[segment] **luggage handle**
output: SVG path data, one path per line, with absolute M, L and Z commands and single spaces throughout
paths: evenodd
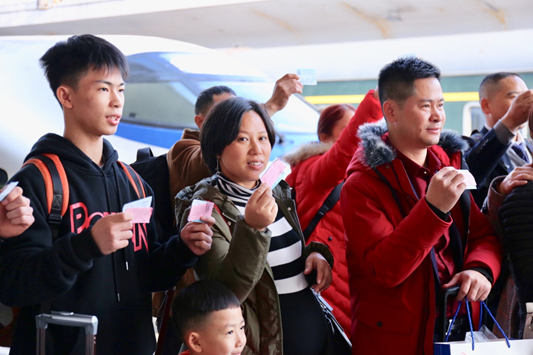
M 449 327 L 447 323 L 447 314 L 448 298 L 452 296 L 456 296 L 459 292 L 461 286 L 454 286 L 449 288 L 443 288 L 439 295 L 439 307 L 440 305 L 439 314 L 439 321 L 441 322 L 438 326 L 438 341 L 445 341 L 446 333 Z
M 85 329 L 86 334 L 96 335 L 98 326 L 98 320 L 96 316 L 86 315 L 82 314 L 78 314 L 71 312 L 58 312 L 52 311 L 51 314 L 41 314 L 36 317 L 36 323 L 37 329 L 47 329 L 48 324 L 53 324 L 69 326 L 80 327 L 86 328 Z
M 80 327 L 85 328 L 86 340 L 86 354 L 93 355 L 95 351 L 95 341 L 98 325 L 98 320 L 96 316 L 92 315 L 77 314 L 72 312 L 56 312 L 52 311 L 51 314 L 40 314 L 36 316 L 37 338 L 37 355 L 41 354 L 45 354 L 45 332 L 49 324 Z

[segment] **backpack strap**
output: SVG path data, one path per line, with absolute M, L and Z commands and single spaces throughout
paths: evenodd
M 127 164 L 120 161 L 118 161 L 119 166 L 123 169 L 127 176 L 130 182 L 134 188 L 139 198 L 145 198 L 146 194 L 143 183 L 141 178 L 136 171 Z
M 138 149 L 136 158 L 136 162 L 139 162 L 147 160 L 150 158 L 154 157 L 154 155 L 150 147 L 144 147 L 146 148 L 142 148 Z
M 304 237 L 306 242 L 310 236 L 317 226 L 320 221 L 325 215 L 328 212 L 333 208 L 340 198 L 341 191 L 345 181 L 340 182 L 330 193 L 316 214 L 308 225 L 303 232 Z
M 46 193 L 48 217 L 48 222 L 50 226 L 54 241 L 58 238 L 59 228 L 63 216 L 66 212 L 68 208 L 69 196 L 69 183 L 63 166 L 58 156 L 54 154 L 43 154 L 30 159 L 23 164 L 23 167 L 27 165 L 32 164 L 38 168 L 42 175 L 44 180 Z M 50 313 L 51 309 L 51 300 L 40 304 L 40 313 Z
M 58 232 L 62 217 L 66 212 L 68 208 L 69 196 L 69 185 L 64 168 L 58 156 L 54 154 L 44 154 L 35 157 L 25 162 L 23 166 L 31 164 L 35 165 L 39 170 L 43 177 L 46 189 L 47 207 L 49 213 L 48 220 L 54 238 L 58 238 Z

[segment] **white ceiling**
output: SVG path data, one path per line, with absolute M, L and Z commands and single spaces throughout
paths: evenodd
M 213 48 L 244 47 L 256 48 L 304 45 L 427 36 L 526 29 L 533 28 L 533 0 L 383 0 L 379 1 L 357 0 L 256 0 L 252 2 L 241 0 L 232 5 L 214 6 L 217 0 L 188 0 L 189 6 L 177 6 L 180 0 L 157 0 L 147 1 L 133 0 L 95 1 L 65 0 L 59 6 L 46 10 L 3 11 L 0 2 L 0 35 L 72 34 L 76 33 L 149 35 L 185 41 Z M 191 3 L 207 7 L 189 8 Z

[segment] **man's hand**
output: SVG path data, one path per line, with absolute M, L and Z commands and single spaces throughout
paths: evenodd
M 321 292 L 328 288 L 332 281 L 332 274 L 330 265 L 327 261 L 320 253 L 316 252 L 312 252 L 307 258 L 305 263 L 305 267 L 304 274 L 306 275 L 310 274 L 313 270 L 317 270 L 317 283 L 311 287 L 317 292 Z
M 91 234 L 101 252 L 105 255 L 111 254 L 117 250 L 127 247 L 129 241 L 132 237 L 132 230 L 133 226 L 132 221 L 133 217 L 131 213 L 118 213 L 113 215 L 109 215 L 98 220 L 91 229 Z
M 297 93 L 301 94 L 303 89 L 303 84 L 299 80 L 299 76 L 295 74 L 286 74 L 281 78 L 277 80 L 274 89 L 272 96 L 264 105 L 265 109 L 271 118 L 275 113 L 276 113 L 284 108 L 287 104 L 289 99 L 292 94 Z
M 199 219 L 206 223 L 192 222 L 192 221 L 187 223 L 180 233 L 180 237 L 190 250 L 195 254 L 199 256 L 204 254 L 210 250 L 212 242 L 212 237 L 213 233 L 211 228 L 216 222 L 214 217 L 210 216 L 203 216 Z
M 456 285 L 460 285 L 460 290 L 455 300 L 461 301 L 466 296 L 469 302 L 484 301 L 488 296 L 491 289 L 491 285 L 488 279 L 482 274 L 474 270 L 466 270 L 457 274 L 446 284 L 441 287 L 448 288 Z
M 517 167 L 508 175 L 505 178 L 497 187 L 498 193 L 505 196 L 509 194 L 515 187 L 527 184 L 528 179 L 533 181 L 533 164 L 529 164 L 522 167 Z
M 526 123 L 533 109 L 533 90 L 528 90 L 516 97 L 513 101 L 509 109 L 506 114 L 502 117 L 501 121 L 508 129 L 514 133 L 516 133 L 520 126 Z
M 5 198 L 0 204 L 0 237 L 5 238 L 9 238 L 17 236 L 21 234 L 34 223 L 33 209 L 30 205 L 30 200 L 22 195 L 23 190 L 19 187 L 15 187 Z
M 278 211 L 278 206 L 272 194 L 272 189 L 265 184 L 261 184 L 257 190 L 253 193 L 245 207 L 244 219 L 248 226 L 263 232 L 268 226 L 274 222 Z
M 458 201 L 466 186 L 464 182 L 464 176 L 452 167 L 445 167 L 436 173 L 432 178 L 429 184 L 426 195 L 426 201 L 444 213 L 448 213 Z

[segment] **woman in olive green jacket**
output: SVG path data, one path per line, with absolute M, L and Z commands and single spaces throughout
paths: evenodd
M 193 200 L 212 201 L 215 205 L 212 215 L 215 219 L 211 249 L 200 258 L 195 268 L 197 279 L 216 279 L 222 282 L 234 292 L 241 302 L 246 325 L 247 344 L 242 354 L 266 355 L 275 354 L 293 355 L 298 353 L 320 354 L 325 345 L 326 327 L 323 313 L 309 286 L 319 292 L 328 287 L 331 282 L 332 255 L 324 244 L 312 243 L 306 247 L 288 184 L 282 180 L 273 190 L 259 181 L 259 175 L 266 167 L 274 141 L 274 133 L 271 121 L 260 106 L 254 102 L 240 98 L 233 98 L 218 104 L 209 114 L 204 124 L 201 137 L 202 151 L 207 164 L 217 174 L 181 191 L 176 198 L 176 218 L 180 229 L 187 224 L 190 207 Z M 316 279 L 308 283 L 305 276 L 315 275 Z

